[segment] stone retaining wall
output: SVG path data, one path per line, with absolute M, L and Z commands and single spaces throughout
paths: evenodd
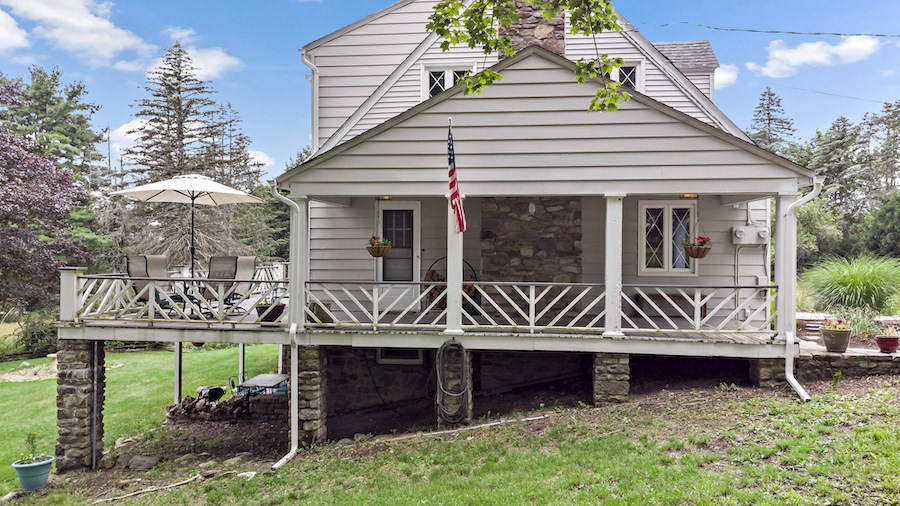
M 94 456 L 97 462 L 103 457 L 103 407 L 105 399 L 105 350 L 102 342 L 95 346 L 95 341 L 73 340 L 59 340 L 57 391 L 57 409 L 58 443 L 56 447 L 56 466 L 58 472 L 82 468 L 90 468 L 92 464 L 91 441 L 95 437 Z

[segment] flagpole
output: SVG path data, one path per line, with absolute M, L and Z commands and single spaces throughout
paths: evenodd
M 462 322 L 463 256 L 463 242 L 464 220 L 457 214 L 461 209 L 461 197 L 458 188 L 453 147 L 452 128 L 452 118 L 448 118 L 448 168 L 450 193 L 447 194 L 448 204 L 447 235 L 447 278 L 446 301 L 447 305 L 446 328 L 445 333 L 458 335 L 463 333 Z

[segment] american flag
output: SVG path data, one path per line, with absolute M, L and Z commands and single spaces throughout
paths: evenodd
M 466 231 L 466 224 L 463 206 L 458 184 L 454 152 L 452 132 L 452 126 L 448 128 L 448 159 L 449 175 L 450 205 L 456 214 L 457 222 L 457 234 Z

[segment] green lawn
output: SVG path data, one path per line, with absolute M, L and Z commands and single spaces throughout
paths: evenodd
M 549 419 L 392 442 L 331 443 L 305 450 L 278 472 L 266 472 L 269 463 L 239 464 L 231 469 L 261 471 L 250 480 L 230 474 L 118 502 L 128 504 L 529 504 L 846 504 L 892 504 L 900 502 L 900 435 L 896 429 L 900 422 L 900 381 L 876 377 L 840 382 L 836 388 L 826 382 L 811 384 L 815 400 L 802 404 L 787 389 L 776 391 L 722 385 L 718 388 L 663 390 L 636 397 L 626 404 L 602 408 L 554 409 Z M 144 482 L 120 490 L 95 484 L 92 473 L 24 499 L 30 504 L 86 504 L 97 498 L 90 490 L 105 497 L 155 485 L 174 483 L 197 473 L 202 467 L 195 464 L 178 468 L 165 464 L 143 475 Z M 107 479 L 114 483 L 118 475 L 107 470 Z M 229 469 L 220 462 L 214 469 Z
M 173 402 L 173 389 L 174 353 L 163 351 L 149 352 L 107 353 L 107 386 L 104 413 L 105 432 L 104 443 L 110 448 L 118 437 L 138 435 L 151 428 L 160 426 L 164 418 L 165 407 Z M 18 486 L 13 469 L 8 464 L 18 459 L 24 448 L 24 435 L 29 431 L 38 431 L 40 448 L 53 454 L 56 440 L 56 379 L 27 382 L 0 382 L 0 496 Z M 219 350 L 190 352 L 183 355 L 184 395 L 194 394 L 196 387 L 209 384 L 227 385 L 230 377 L 237 374 L 238 348 L 233 347 Z M 256 345 L 247 347 L 247 377 L 272 371 L 276 368 L 277 345 Z M 13 370 L 21 363 L 17 361 L 0 363 L 0 374 Z M 38 365 L 48 363 L 48 359 L 28 359 L 29 364 Z

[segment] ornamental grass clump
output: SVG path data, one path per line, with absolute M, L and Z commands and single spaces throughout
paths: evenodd
M 888 311 L 890 299 L 900 291 L 900 260 L 886 257 L 863 256 L 852 259 L 838 258 L 828 258 L 818 263 L 803 275 L 802 280 L 813 291 L 817 307 L 826 310 L 833 307 L 863 308 L 868 307 L 880 313 Z

